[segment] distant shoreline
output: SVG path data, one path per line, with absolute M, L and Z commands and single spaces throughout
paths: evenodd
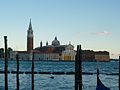
M 35 62 L 40 61 L 41 61 L 44 62 L 42 61 L 49 62 L 75 62 L 75 60 L 34 60 Z M 97 61 L 100 62 L 107 62 L 116 61 L 120 61 L 118 60 L 114 59 L 116 60 L 112 59 L 109 61 Z M 88 60 L 83 61 L 81 62 L 98 62 L 94 60 L 93 61 L 89 60 L 91 61 Z M 26 61 L 31 62 L 33 60 L 18 60 L 21 61 Z M 4 59 L 0 59 L 0 61 L 4 61 Z M 10 61 L 17 61 L 15 60 L 7 60 Z
M 67 61 L 63 60 L 33 60 L 36 61 L 41 61 L 50 62 L 48 61 L 53 62 L 76 62 L 73 60 L 65 60 Z M 31 60 L 18 60 L 21 61 L 33 61 Z M 4 59 L 0 59 L 0 61 L 4 61 Z M 17 61 L 15 60 L 7 60 L 10 61 Z

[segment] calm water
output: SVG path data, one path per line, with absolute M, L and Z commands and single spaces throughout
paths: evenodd
M 118 62 L 98 62 L 100 63 L 92 62 L 83 62 L 82 65 L 83 72 L 95 73 L 92 75 L 86 75 L 84 74 L 82 75 L 83 79 L 83 90 L 95 90 L 96 88 L 96 67 L 98 66 L 100 70 L 100 78 L 103 83 L 112 90 L 118 90 L 118 75 L 107 75 L 105 74 L 118 73 Z M 51 79 L 50 77 L 51 75 L 39 74 L 35 74 L 35 90 L 74 90 L 74 75 L 53 75 L 51 76 L 54 76 L 54 79 Z M 74 71 L 74 62 L 63 62 L 41 61 L 35 61 L 35 71 L 50 71 L 50 72 L 54 71 L 67 72 Z M 20 74 L 20 90 L 31 90 L 31 74 Z M 16 75 L 14 74 L 9 74 L 8 77 L 9 78 L 8 82 L 9 86 L 9 90 L 15 90 L 16 88 Z M 20 61 L 20 71 L 31 71 L 31 62 L 25 61 Z M 9 61 L 8 70 L 11 71 L 16 71 L 16 61 Z M 0 74 L 0 90 L 4 87 L 4 74 Z M 4 69 L 4 62 L 2 61 L 0 61 L 0 71 L 3 71 Z

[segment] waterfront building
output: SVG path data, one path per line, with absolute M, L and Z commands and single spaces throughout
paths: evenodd
M 60 58 L 59 53 L 45 53 L 35 52 L 35 57 L 34 55 L 35 59 L 36 60 L 59 60 Z
M 0 58 L 3 59 L 4 57 L 4 48 L 0 48 Z
M 51 45 L 48 45 L 48 42 L 46 42 L 46 46 L 42 46 L 42 42 L 40 42 L 40 47 L 35 48 L 34 51 L 36 51 L 40 53 L 44 53 L 45 54 L 44 59 L 51 60 L 64 60 L 63 56 L 64 58 L 65 56 L 64 57 L 63 54 L 66 55 L 65 54 L 68 50 L 69 54 L 70 59 L 69 57 L 69 59 L 71 60 L 75 60 L 75 51 L 73 50 L 74 48 L 71 44 L 67 45 L 60 45 L 60 42 L 57 38 L 56 36 L 55 38 L 52 42 Z
M 82 50 L 82 60 L 85 61 L 95 61 L 95 54 L 93 50 Z
M 96 51 L 95 54 L 95 60 L 98 61 L 109 61 L 110 59 L 109 52 L 105 51 Z
M 36 51 L 34 51 L 34 60 L 59 60 L 60 59 L 59 54 L 60 53 L 44 53 Z M 22 60 L 32 60 L 33 53 L 24 51 L 17 51 L 19 55 L 19 59 Z
M 69 45 L 68 44 L 63 52 L 62 50 L 62 60 L 75 60 L 76 51 L 74 50 L 74 46 L 70 44 Z
M 31 52 L 23 51 L 17 51 L 17 53 L 19 56 L 19 60 L 32 60 L 32 58 L 30 57 L 32 57 L 30 53 Z

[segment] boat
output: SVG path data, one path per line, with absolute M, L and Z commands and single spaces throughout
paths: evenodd
M 110 88 L 106 87 L 101 81 L 99 77 L 99 69 L 97 69 L 97 83 L 96 90 L 110 90 Z

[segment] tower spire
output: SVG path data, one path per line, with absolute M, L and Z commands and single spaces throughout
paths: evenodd
M 30 18 L 29 26 L 27 32 L 27 51 L 29 51 L 33 50 L 33 40 L 34 36 L 33 38 L 33 32 L 32 27 L 31 20 Z
M 30 17 L 30 21 L 28 30 L 32 30 L 31 18 Z

